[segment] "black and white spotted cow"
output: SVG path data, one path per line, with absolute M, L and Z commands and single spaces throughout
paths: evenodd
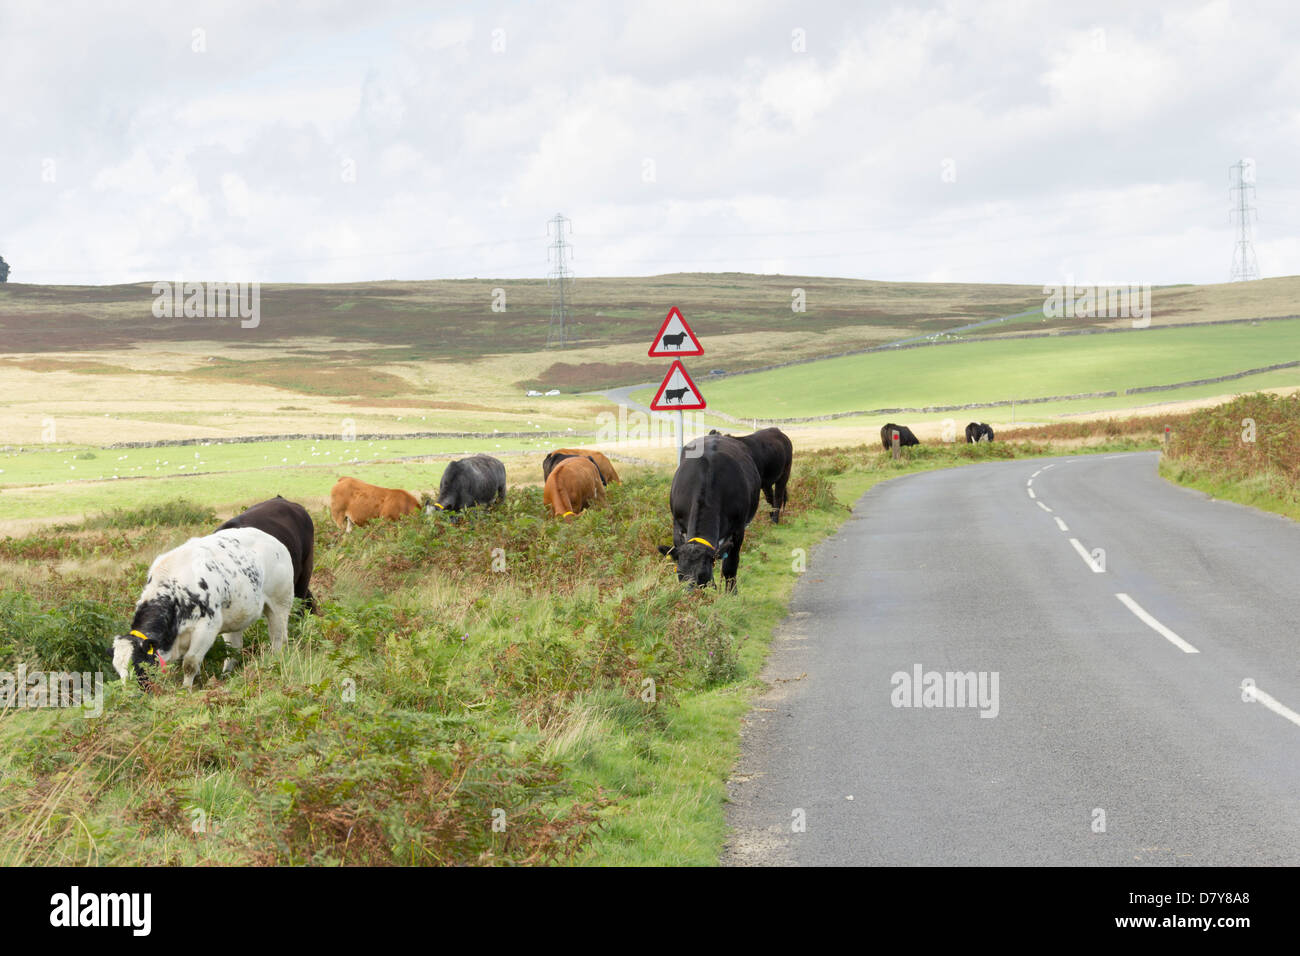
M 965 433 L 967 443 L 977 443 L 981 441 L 986 441 L 990 442 L 994 441 L 994 433 L 992 427 L 985 423 L 970 422 L 966 428 Z
M 294 600 L 294 568 L 289 552 L 274 536 L 254 528 L 220 530 L 206 537 L 194 538 L 155 559 L 149 570 L 145 586 L 134 612 L 130 634 L 115 637 L 112 646 L 114 668 L 124 681 L 132 671 L 144 688 L 152 685 L 142 665 L 155 660 L 161 667 L 182 658 L 185 688 L 191 688 L 202 662 L 219 634 L 233 650 L 241 650 L 243 632 L 265 614 L 274 653 L 279 651 L 287 639 L 287 627 Z M 233 669 L 234 659 L 226 660 L 223 674 Z

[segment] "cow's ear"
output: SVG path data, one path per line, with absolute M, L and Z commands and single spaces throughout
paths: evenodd
M 658 548 L 659 553 L 664 556 L 670 557 L 674 557 L 676 552 L 675 546 L 661 545 Z
M 720 560 L 727 556 L 734 546 L 734 537 L 727 537 L 720 541 L 715 550 L 715 557 Z

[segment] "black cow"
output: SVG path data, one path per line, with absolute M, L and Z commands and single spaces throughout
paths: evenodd
M 759 474 L 763 494 L 772 510 L 770 515 L 774 523 L 779 523 L 780 513 L 787 501 L 787 486 L 792 467 L 793 449 L 791 440 L 779 428 L 769 427 L 745 436 L 735 436 L 749 451 Z M 709 433 L 715 435 L 720 434 L 716 429 Z
M 994 441 L 994 433 L 992 427 L 985 423 L 970 422 L 966 427 L 965 432 L 967 443 L 976 443 L 982 440 L 986 440 L 990 442 Z
M 664 393 L 664 399 L 665 403 L 675 400 L 680 404 L 685 393 L 691 390 L 687 387 L 675 389 L 667 389 Z
M 900 426 L 892 423 L 888 423 L 881 428 L 881 438 L 884 449 L 888 452 L 892 447 L 891 432 L 898 431 L 900 438 L 900 447 L 905 447 L 919 445 L 919 441 L 907 426 Z
M 480 454 L 450 462 L 442 474 L 437 499 L 426 504 L 426 514 L 436 510 L 456 512 L 478 505 L 490 505 L 505 498 L 506 490 L 506 477 L 505 466 L 499 459 L 486 455 Z
M 601 485 L 607 486 L 608 482 L 599 462 L 591 455 L 580 456 L 561 452 L 551 452 L 543 460 L 543 482 L 549 479 L 550 473 L 560 461 L 570 458 L 583 457 L 597 466 L 597 470 L 600 474 Z
M 684 331 L 675 335 L 664 335 L 662 339 L 662 347 L 667 348 L 670 346 L 675 349 L 681 347 L 688 334 Z
M 721 560 L 727 592 L 734 591 L 745 528 L 757 512 L 760 489 L 760 477 L 748 448 L 735 437 L 708 434 L 697 438 L 687 444 L 670 488 L 670 506 L 673 516 L 673 546 L 659 546 L 660 553 L 675 558 L 679 580 L 704 587 L 712 582 L 714 561 Z
M 302 601 L 302 607 L 317 615 L 321 612 L 309 588 L 314 562 L 314 523 L 308 511 L 301 505 L 278 496 L 254 505 L 220 525 L 217 531 L 240 528 L 254 528 L 269 534 L 283 544 L 289 553 L 292 562 L 294 581 L 294 596 Z

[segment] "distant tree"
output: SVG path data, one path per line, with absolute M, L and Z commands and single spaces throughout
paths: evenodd
M 4 257 L 0 256 L 0 283 L 6 282 L 9 274 L 10 268 L 3 258 Z

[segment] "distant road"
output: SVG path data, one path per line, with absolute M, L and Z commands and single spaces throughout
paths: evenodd
M 814 550 L 763 675 L 773 686 L 747 718 L 728 816 L 732 831 L 724 859 L 729 864 L 1300 865 L 1300 524 L 1173 486 L 1157 477 L 1155 452 L 975 465 L 895 479 L 866 493 L 841 531 Z M 901 707 L 894 675 L 930 672 L 997 676 L 996 717 L 982 718 L 978 707 Z M 1243 702 L 1243 681 L 1254 681 L 1254 702 Z

